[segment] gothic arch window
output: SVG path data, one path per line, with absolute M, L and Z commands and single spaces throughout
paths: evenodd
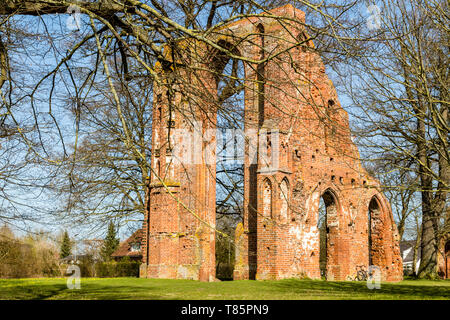
M 381 268 L 385 265 L 383 249 L 384 245 L 383 240 L 386 240 L 383 236 L 384 223 L 383 214 L 379 199 L 375 196 L 369 201 L 368 212 L 368 236 L 368 261 L 369 265 L 375 265 Z
M 161 166 L 159 158 L 156 162 L 156 168 L 157 178 L 160 178 L 161 176 Z
M 284 179 L 283 179 L 280 185 L 280 219 L 282 222 L 286 222 L 288 218 L 289 195 L 289 184 L 286 178 Z
M 328 189 L 322 195 L 320 199 L 318 214 L 317 225 L 319 232 L 319 266 L 320 276 L 325 279 L 329 278 L 329 274 L 330 266 L 337 264 L 337 257 L 334 247 L 330 245 L 336 241 L 337 229 L 336 227 L 337 223 L 337 201 L 333 192 Z
M 317 227 L 319 231 L 319 268 L 321 277 L 326 277 L 326 272 L 327 250 L 326 251 L 327 244 L 327 231 L 326 210 L 326 206 L 322 196 L 319 201 L 319 207 L 318 214 Z
M 306 52 L 307 48 L 309 45 L 308 41 L 306 41 L 307 39 L 306 33 L 304 32 L 302 32 L 298 35 L 297 40 L 299 43 L 299 50 L 302 52 Z
M 368 258 L 369 256 L 368 262 L 369 266 L 372 265 L 373 265 L 372 258 L 372 213 L 371 204 L 373 209 L 373 199 L 369 205 L 368 216 Z
M 165 177 L 174 178 L 174 171 L 173 158 L 171 154 L 171 153 L 168 155 L 166 155 L 166 172 L 164 172 Z
M 158 107 L 157 110 L 158 110 L 157 115 L 157 117 L 159 121 L 159 123 L 162 123 L 162 107 Z
M 269 218 L 273 217 L 272 216 L 272 185 L 269 179 L 265 179 L 263 185 L 263 216 Z
M 234 207 L 241 212 L 244 208 L 244 202 L 246 182 L 240 179 L 240 164 L 237 160 L 245 154 L 244 128 L 245 90 L 246 75 L 244 62 L 238 59 L 229 57 L 220 50 L 210 50 L 208 59 L 204 62 L 213 73 L 201 80 L 211 89 L 215 89 L 214 95 L 215 105 L 207 117 L 215 117 L 215 123 L 202 134 L 203 138 L 204 158 L 205 163 L 215 166 L 216 172 L 215 186 L 216 206 L 216 211 L 221 212 L 226 208 Z M 237 56 L 241 56 L 240 49 L 237 43 L 223 40 L 219 40 L 217 44 Z M 195 103 L 190 97 L 181 97 L 181 108 L 185 108 L 185 112 L 190 113 Z M 250 206 L 253 214 L 257 199 L 252 197 Z M 176 111 L 180 113 L 176 115 L 179 121 L 183 121 L 180 117 L 181 111 L 180 106 L 176 104 Z M 193 149 L 194 141 L 182 141 Z M 248 222 L 252 227 L 256 222 L 256 215 Z M 264 193 L 264 187 L 260 189 L 252 190 L 255 194 L 259 192 Z M 262 214 L 262 205 L 258 208 Z M 176 170 L 175 175 L 181 174 Z M 193 154 L 195 160 L 197 155 Z M 233 116 L 229 117 L 232 111 Z M 230 187 L 233 187 L 230 194 Z
M 264 117 L 265 111 L 264 113 L 265 103 L 265 63 L 260 63 L 257 67 L 257 95 L 259 118 L 259 125 L 261 126 L 264 122 Z M 265 30 L 263 24 L 258 24 L 257 29 L 258 39 L 256 44 L 258 48 L 257 59 L 262 61 L 265 57 Z

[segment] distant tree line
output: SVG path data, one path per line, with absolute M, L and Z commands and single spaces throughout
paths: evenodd
M 108 231 L 103 245 L 99 248 L 97 253 L 92 251 L 73 255 L 72 250 L 74 243 L 71 239 L 67 230 L 58 236 L 56 240 L 51 238 L 48 234 L 42 233 L 38 233 L 21 237 L 16 236 L 12 230 L 6 225 L 0 227 L 0 278 L 56 277 L 62 277 L 67 276 L 66 271 L 70 264 L 78 265 L 82 277 L 116 277 L 131 276 L 135 277 L 139 275 L 139 270 L 140 262 L 136 261 L 131 261 L 128 257 L 115 261 L 111 258 L 112 253 L 118 248 L 119 240 L 116 236 L 116 230 L 111 222 L 108 227 Z M 96 259 L 97 255 L 101 259 Z

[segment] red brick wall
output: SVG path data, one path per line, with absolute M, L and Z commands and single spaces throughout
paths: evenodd
M 327 279 L 342 280 L 354 278 L 359 269 L 367 269 L 369 260 L 368 231 L 369 205 L 374 198 L 376 205 L 372 211 L 372 259 L 380 268 L 384 280 L 397 281 L 402 279 L 402 269 L 397 231 L 389 204 L 379 190 L 379 184 L 362 168 L 357 150 L 351 139 L 347 113 L 341 107 L 333 85 L 325 73 L 325 66 L 311 41 L 303 48 L 289 48 L 306 35 L 301 24 L 290 21 L 287 28 L 272 18 L 256 17 L 235 22 L 224 28 L 220 40 L 232 43 L 238 38 L 247 37 L 237 48 L 247 59 L 257 59 L 278 52 L 284 52 L 261 67 L 246 62 L 245 119 L 245 133 L 269 131 L 268 153 L 278 148 L 280 152 L 279 165 L 273 170 L 262 161 L 252 165 L 250 158 L 250 146 L 245 146 L 244 175 L 245 190 L 243 223 L 236 230 L 236 262 L 234 279 L 275 279 L 306 276 L 319 279 L 319 236 L 317 224 L 320 197 L 326 194 L 330 203 L 327 213 Z M 149 187 L 149 204 L 146 243 L 149 249 L 140 275 L 149 277 L 188 278 L 210 281 L 215 278 L 215 235 L 211 227 L 215 227 L 215 162 L 207 164 L 205 159 L 194 165 L 174 165 L 172 169 L 167 169 L 166 160 L 170 158 L 167 121 L 171 103 L 176 106 L 174 127 L 192 131 L 192 120 L 202 121 L 204 130 L 215 126 L 215 109 L 208 97 L 215 95 L 215 77 L 203 70 L 196 77 L 186 71 L 177 75 L 189 80 L 190 90 L 188 95 L 186 85 L 174 83 L 169 71 L 161 71 L 164 81 L 155 84 L 154 95 L 157 101 L 154 105 L 152 168 L 159 173 L 164 183 L 153 173 Z M 195 61 L 202 70 L 210 68 L 214 60 L 213 50 L 195 42 L 189 42 L 190 52 L 203 57 Z M 304 23 L 304 13 L 289 6 L 273 10 L 274 14 L 286 16 Z M 264 183 L 271 183 L 271 197 L 264 190 Z M 280 186 L 284 179 L 287 186 L 287 194 L 282 194 Z M 168 88 L 175 88 L 184 93 L 168 94 Z M 279 131 L 279 141 L 275 141 L 273 130 Z M 270 215 L 267 214 L 267 203 L 271 204 Z M 285 216 L 283 207 L 286 200 L 288 204 Z M 263 89 L 260 85 L 262 77 L 265 81 Z M 264 43 L 264 54 L 259 46 Z M 263 30 L 264 37 L 256 35 Z M 163 121 L 158 120 L 161 111 Z

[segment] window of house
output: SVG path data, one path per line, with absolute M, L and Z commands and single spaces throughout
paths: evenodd
M 130 249 L 130 251 L 134 252 L 136 251 L 140 251 L 141 247 L 140 243 L 132 243 Z

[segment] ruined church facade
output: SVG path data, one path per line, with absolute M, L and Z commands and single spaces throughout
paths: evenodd
M 256 141 L 264 134 L 264 142 L 253 149 L 247 138 L 244 147 L 244 184 L 243 219 L 236 229 L 234 243 L 236 254 L 234 279 L 274 279 L 306 277 L 315 279 L 342 280 L 355 279 L 359 271 L 368 269 L 370 265 L 377 266 L 383 281 L 398 281 L 403 278 L 398 233 L 389 203 L 380 190 L 380 185 L 361 165 L 358 151 L 352 140 L 346 111 L 341 107 L 334 87 L 327 75 L 321 58 L 304 28 L 305 17 L 303 12 L 289 5 L 271 11 L 267 14 L 239 20 L 224 26 L 210 37 L 211 42 L 184 40 L 185 53 L 178 57 L 169 53 L 173 66 L 158 65 L 160 77 L 154 86 L 151 169 L 147 191 L 147 208 L 143 228 L 143 262 L 140 273 L 142 277 L 215 281 L 216 176 L 215 153 L 216 136 L 207 133 L 216 128 L 218 77 L 227 61 L 214 44 L 227 49 L 229 54 L 243 57 L 245 76 L 244 103 L 244 131 L 246 138 L 257 134 Z M 187 144 L 175 133 L 179 130 L 199 139 L 191 139 L 190 153 L 183 149 L 180 154 L 197 159 L 186 163 L 177 158 L 176 146 Z M 326 208 L 322 223 L 323 233 L 319 230 L 319 205 L 321 198 Z M 277 156 L 276 166 L 270 157 L 261 160 L 262 153 Z M 269 57 L 265 63 L 255 63 Z

